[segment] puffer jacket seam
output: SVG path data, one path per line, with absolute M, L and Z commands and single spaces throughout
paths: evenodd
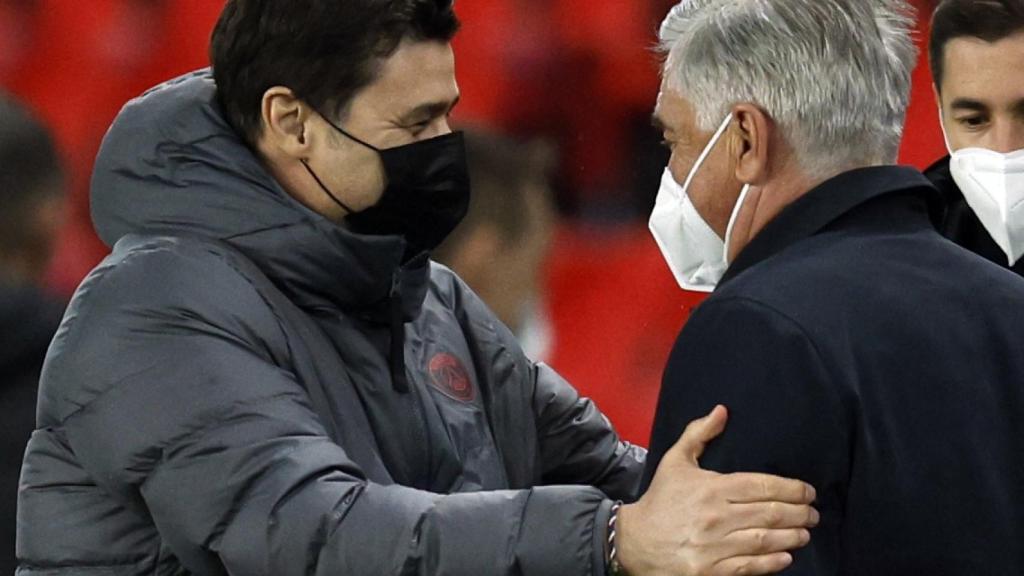
M 424 510 L 416 520 L 415 524 L 412 531 L 413 537 L 404 561 L 395 567 L 399 570 L 395 576 L 414 576 L 418 573 L 417 566 L 420 562 L 426 560 L 423 557 L 427 543 L 424 543 L 423 532 L 430 519 L 431 514 L 438 508 L 438 502 L 435 500 L 428 508 Z
M 62 328 L 66 329 L 67 338 L 66 347 L 72 349 L 82 337 L 81 330 L 75 329 L 80 325 L 86 325 L 95 311 L 95 298 L 85 298 L 79 305 L 78 315 Z M 126 254 L 118 264 L 100 272 L 95 278 L 95 285 L 91 287 L 91 292 L 96 292 L 107 283 L 111 275 L 128 262 L 136 260 L 139 255 L 152 253 L 150 249 Z M 74 416 L 104 396 L 108 391 L 104 391 L 85 403 L 81 404 L 65 399 L 71 405 L 77 406 L 77 408 L 58 421 L 58 426 L 62 427 Z

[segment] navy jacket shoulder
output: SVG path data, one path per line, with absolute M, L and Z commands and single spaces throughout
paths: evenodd
M 717 291 L 693 315 L 680 336 L 667 367 L 652 440 L 648 475 L 688 422 L 723 403 L 732 413 L 726 433 L 710 447 L 701 464 L 723 472 L 754 470 L 803 479 L 816 486 L 823 518 L 808 549 L 798 553 L 791 574 L 1019 573 L 1024 567 L 1024 558 L 1018 545 L 1024 535 L 1024 473 L 1018 459 L 1024 448 L 1024 399 L 1019 390 L 1024 371 L 1024 280 L 944 239 L 933 227 L 941 202 L 922 176 L 905 169 L 881 168 L 845 174 L 808 194 L 773 221 L 739 256 Z

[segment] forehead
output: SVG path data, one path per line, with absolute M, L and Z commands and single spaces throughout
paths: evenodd
M 944 73 L 942 91 L 947 102 L 957 98 L 969 98 L 997 105 L 1024 97 L 1024 31 L 994 43 L 989 43 L 977 38 L 962 37 L 951 40 L 946 46 L 944 56 Z
M 377 78 L 365 91 L 365 95 L 375 107 L 387 108 L 400 112 L 428 102 L 452 102 L 460 95 L 455 76 L 455 57 L 450 43 L 435 41 L 413 41 L 405 40 L 390 58 L 384 61 Z

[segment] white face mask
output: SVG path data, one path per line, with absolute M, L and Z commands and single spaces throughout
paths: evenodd
M 713 230 L 694 207 L 688 195 L 689 188 L 696 174 L 728 127 L 732 119 L 731 113 L 723 122 L 692 168 L 684 185 L 680 186 L 669 169 L 665 169 L 654 209 L 650 219 L 650 229 L 669 267 L 680 286 L 687 291 L 712 292 L 728 269 L 729 243 L 739 212 L 750 189 L 750 185 L 744 186 L 731 215 L 724 242 Z
M 955 182 L 961 190 L 967 202 L 991 237 L 1007 256 L 1009 265 L 1013 266 L 1024 254 L 1024 149 L 1005 154 L 981 148 L 967 148 L 951 153 L 950 169 Z
M 963 193 L 968 204 L 996 243 L 1007 256 L 1009 265 L 1014 265 L 1024 253 L 1024 150 L 1004 154 L 981 148 L 968 148 L 954 152 L 951 157 L 950 167 L 953 178 Z

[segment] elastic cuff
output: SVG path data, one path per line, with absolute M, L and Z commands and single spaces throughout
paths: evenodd
M 608 525 L 611 515 L 611 510 L 614 504 L 613 500 L 604 500 L 598 507 L 595 515 L 593 533 L 593 576 L 607 576 L 607 551 L 606 553 L 608 530 Z

